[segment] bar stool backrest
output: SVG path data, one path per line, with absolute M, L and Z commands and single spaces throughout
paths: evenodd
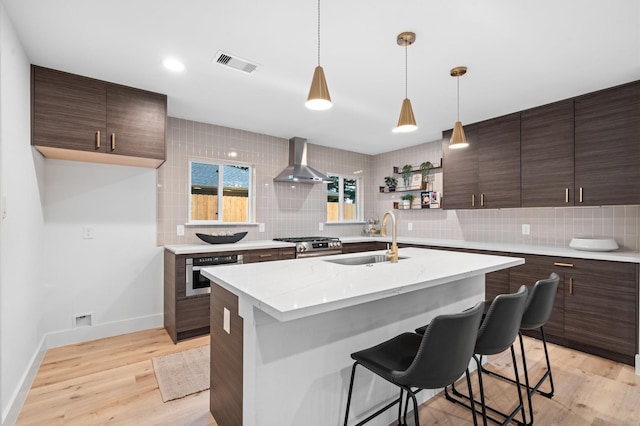
M 538 280 L 530 291 L 520 327 L 521 329 L 526 330 L 536 329 L 544 325 L 548 320 L 552 312 L 554 302 L 556 295 L 560 277 L 555 272 L 550 274 L 549 278 L 542 280 Z
M 527 287 L 522 285 L 516 293 L 498 295 L 493 301 L 483 320 L 479 330 L 475 350 L 475 354 L 486 355 L 491 355 L 500 353 L 509 348 L 513 343 L 518 334 L 527 299 L 528 292 Z
M 440 315 L 433 319 L 422 338 L 420 346 L 412 363 L 405 371 L 393 375 L 399 384 L 427 389 L 442 388 L 456 381 L 466 370 L 472 356 L 483 311 L 484 302 L 480 302 L 472 308 L 460 313 Z

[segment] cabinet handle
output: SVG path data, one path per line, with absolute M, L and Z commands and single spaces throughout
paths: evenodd
M 116 147 L 116 135 L 117 134 L 113 133 L 111 135 L 111 150 L 114 151 L 115 151 Z
M 580 187 L 579 190 L 579 202 L 582 203 L 583 203 L 583 187 Z
M 259 258 L 265 258 L 270 257 L 273 255 L 271 254 L 261 254 L 260 253 Z
M 573 268 L 574 266 L 573 264 L 567 263 L 556 262 L 555 261 L 554 266 L 565 267 Z
M 484 205 L 484 194 L 481 194 L 481 207 L 484 207 L 485 203 Z
M 573 278 L 569 278 L 569 294 L 572 295 L 573 295 Z
M 100 137 L 101 135 L 100 131 L 98 131 L 96 132 L 95 143 L 95 148 L 98 149 L 99 149 L 101 145 L 101 141 Z
M 475 194 L 472 194 L 471 197 L 471 206 L 474 207 L 475 207 Z
M 565 188 L 565 203 L 569 203 L 569 188 Z

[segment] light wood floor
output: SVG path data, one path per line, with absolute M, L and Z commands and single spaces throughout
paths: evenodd
M 17 425 L 90 425 L 103 424 L 128 425 L 217 425 L 209 412 L 209 392 L 206 391 L 163 404 L 150 360 L 154 357 L 208 344 L 209 336 L 188 340 L 174 345 L 163 329 L 155 329 L 48 350 L 18 420 Z M 632 367 L 549 344 L 556 391 L 554 398 L 550 400 L 536 394 L 533 401 L 536 425 L 615 426 L 640 424 L 640 376 L 636 376 Z M 472 425 L 471 416 L 466 409 L 452 404 L 439 395 L 420 407 L 421 425 Z M 514 387 L 496 379 L 486 378 L 485 386 L 489 403 L 505 410 L 516 397 Z M 534 339 L 527 339 L 526 344 L 529 367 L 534 377 L 543 367 L 543 355 L 541 343 Z M 510 355 L 506 353 L 490 359 L 490 366 L 511 373 Z

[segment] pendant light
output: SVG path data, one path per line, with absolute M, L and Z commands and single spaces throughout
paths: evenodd
M 450 75 L 457 78 L 457 99 L 457 120 L 455 124 L 449 144 L 449 148 L 454 149 L 463 148 L 469 146 L 459 117 L 459 110 L 460 112 L 459 103 L 460 105 L 459 96 L 459 78 L 464 75 L 465 75 L 467 71 L 467 67 L 463 66 L 459 66 L 450 70 Z
M 306 107 L 313 110 L 325 110 L 331 108 L 332 104 L 323 69 L 320 65 L 320 0 L 318 0 L 318 36 L 317 40 L 318 48 L 318 64 L 314 71 L 313 77 L 307 100 L 305 104 Z
M 392 131 L 395 133 L 411 132 L 417 130 L 417 127 L 410 100 L 408 99 L 407 92 L 408 83 L 407 72 L 407 50 L 408 46 L 415 42 L 416 36 L 414 32 L 403 32 L 397 36 L 397 44 L 405 47 L 405 98 L 403 101 L 397 127 Z

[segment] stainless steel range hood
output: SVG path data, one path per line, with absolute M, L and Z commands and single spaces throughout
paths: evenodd
M 289 165 L 274 178 L 274 182 L 287 182 L 308 183 L 312 184 L 319 183 L 328 183 L 333 181 L 329 177 L 307 165 L 307 142 L 304 138 L 294 137 L 289 140 Z

